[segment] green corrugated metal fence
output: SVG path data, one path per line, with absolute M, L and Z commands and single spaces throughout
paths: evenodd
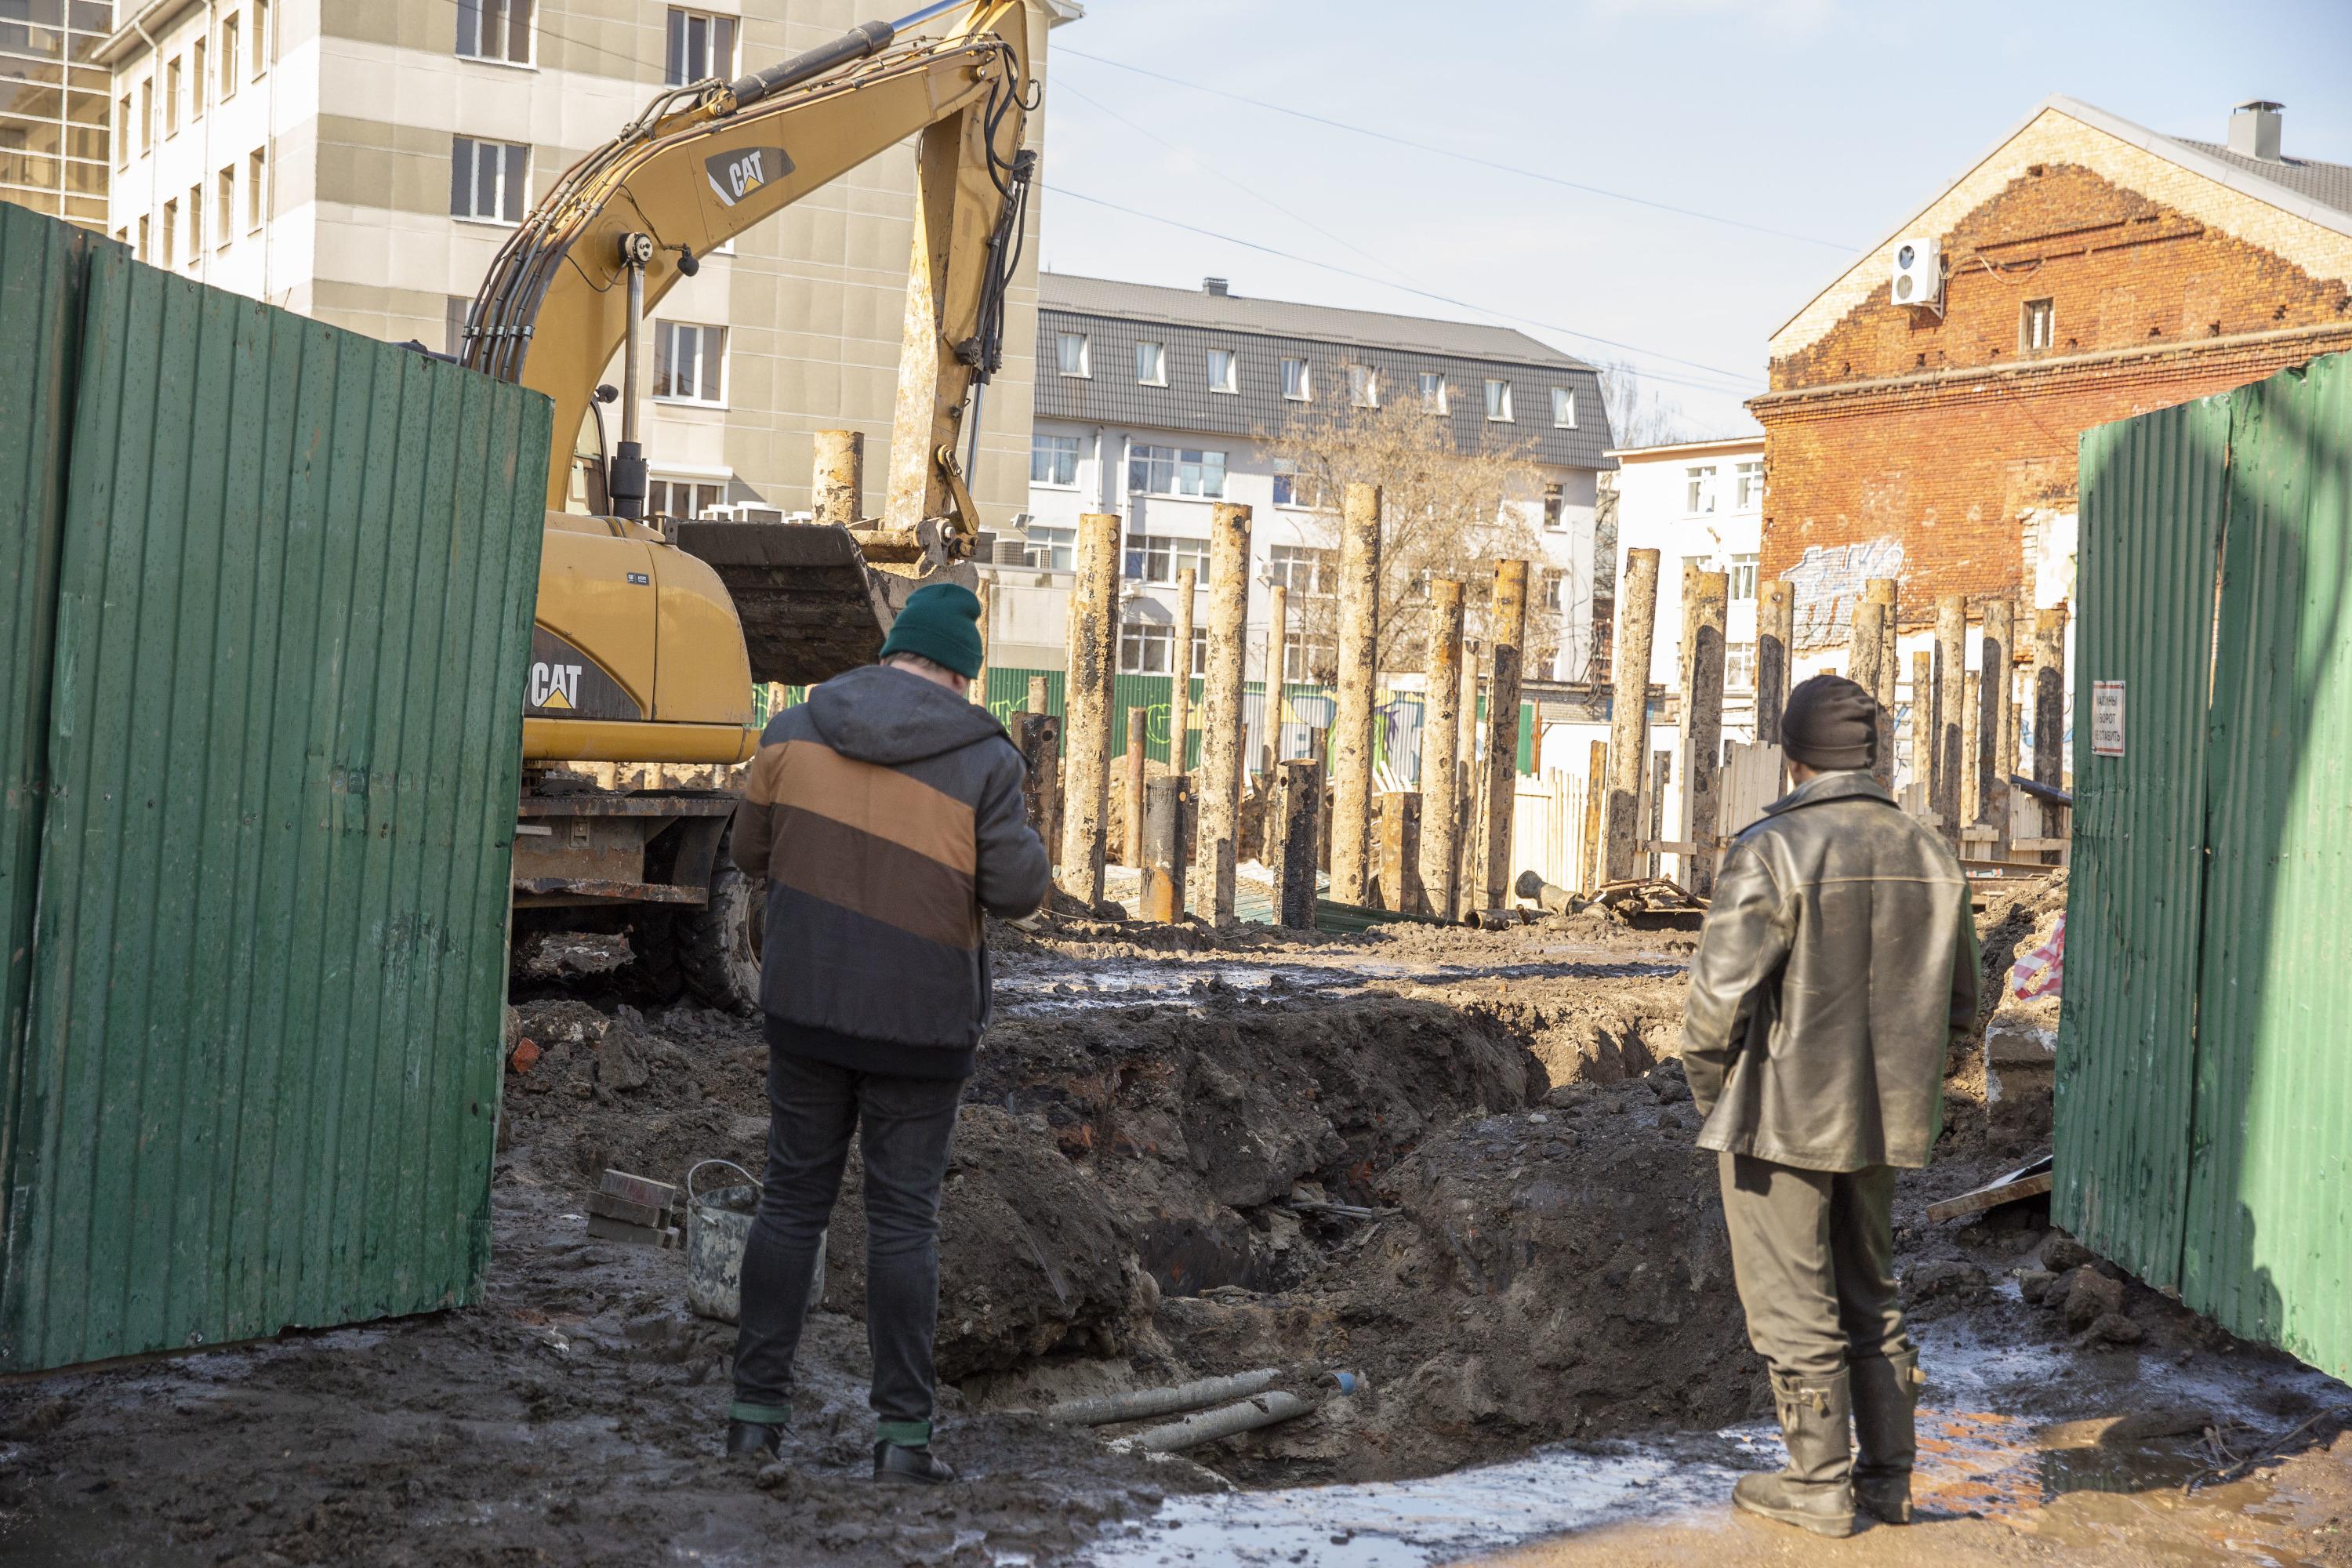
M 46 795 L 46 746 L 58 545 L 64 516 L 65 468 L 86 257 L 92 242 L 87 231 L 38 216 L 24 207 L 0 203 L 0 1236 L 5 1236 L 14 1204 L 5 1180 L 13 1144 L 11 1109 L 17 1098 L 26 1008 L 31 991 L 31 946 L 40 828 Z
M 32 1002 L 26 1037 L 0 1291 L 0 1370 L 16 1370 L 416 1310 L 473 1299 L 487 1260 L 510 840 L 551 411 L 545 399 L 402 350 L 176 279 L 108 247 L 91 258 L 60 566 Z
M 2076 725 L 2077 812 L 2058 1097 L 2058 1215 L 2092 1244 L 2240 1335 L 2275 1344 L 2338 1376 L 2352 1373 L 2352 1055 L 2343 1045 L 2352 999 L 2352 356 L 2336 356 L 2224 395 L 2086 433 L 2083 453 L 2079 681 L 2124 681 L 2124 755 L 2095 755 L 2095 725 Z

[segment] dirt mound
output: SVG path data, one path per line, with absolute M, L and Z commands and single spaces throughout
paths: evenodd
M 1368 1224 L 1298 1289 L 1273 1299 L 1162 1301 L 1158 1324 L 1186 1363 L 1218 1372 L 1302 1353 L 1368 1374 L 1372 1393 L 1316 1423 L 1239 1444 L 1223 1467 L 1242 1477 L 1354 1481 L 1426 1474 L 1559 1440 L 1669 1427 L 1705 1428 L 1739 1420 L 1759 1407 L 1764 1379 L 1747 1344 L 1716 1188 L 1714 1157 L 1691 1147 L 1697 1119 L 1675 1063 L 1638 1081 L 1556 1088 L 1540 1109 L 1465 1118 L 1430 1137 L 1381 1180 L 1380 1198 L 1396 1212 Z
M 1118 1354 L 1131 1323 L 1149 1312 L 1130 1237 L 1113 1215 L 1103 1192 L 1063 1157 L 1042 1118 L 1016 1116 L 994 1106 L 966 1105 L 960 1116 L 940 1205 L 940 1300 L 936 1355 L 940 1378 L 952 1382 L 971 1373 L 1007 1369 L 1052 1352 Z M 863 1321 L 866 1276 L 862 1163 L 854 1153 L 827 1245 L 826 1307 Z
M 1517 1035 L 1488 1014 L 1379 996 L 1312 1005 L 1209 992 L 1193 1005 L 1134 1006 L 1007 1021 L 991 1032 L 971 1097 L 1042 1118 L 1062 1152 L 1091 1177 L 1130 1226 L 1142 1264 L 1164 1292 L 1181 1295 L 1232 1283 L 1269 1289 L 1296 1281 L 1311 1263 L 1294 1215 L 1276 1211 L 1308 1183 L 1315 1195 L 1366 1204 L 1373 1179 L 1431 1131 L 1463 1110 L 1517 1109 L 1549 1085 Z

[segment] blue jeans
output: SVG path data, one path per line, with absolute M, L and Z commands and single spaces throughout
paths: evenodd
M 861 1135 L 866 1216 L 866 1319 L 873 1369 L 871 1400 L 882 1438 L 915 1447 L 929 1442 L 936 1384 L 933 1356 L 938 1292 L 938 1209 L 963 1080 L 862 1073 L 771 1046 L 768 1082 L 772 1113 L 765 1177 L 741 1271 L 741 1305 L 734 1372 L 734 1418 L 782 1422 L 789 1417 L 793 1364 L 803 1323 L 818 1246 L 835 1203 L 853 1131 Z

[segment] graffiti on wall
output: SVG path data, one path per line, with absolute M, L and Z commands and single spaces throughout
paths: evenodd
M 1800 649 L 1834 646 L 1850 641 L 1853 605 L 1862 595 L 1870 578 L 1899 578 L 1905 554 L 1901 542 L 1891 537 L 1843 545 L 1807 547 L 1799 562 L 1781 574 L 1794 588 L 1794 643 Z

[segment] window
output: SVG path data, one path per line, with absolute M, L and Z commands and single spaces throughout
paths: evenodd
M 1558 569 L 1546 569 L 1539 575 L 1539 605 L 1545 610 L 1558 612 L 1564 608 L 1563 601 L 1566 573 Z
M 1282 395 L 1286 399 L 1303 402 L 1311 400 L 1311 379 L 1308 363 L 1305 359 L 1285 358 L 1281 363 Z
M 138 87 L 139 101 L 140 149 L 142 154 L 152 151 L 154 130 L 153 79 L 152 76 L 142 79 Z
M 163 213 L 162 249 L 157 264 L 167 268 L 176 264 L 175 253 L 178 237 L 179 211 L 177 199 L 164 202 Z
M 529 149 L 523 145 L 455 137 L 453 141 L 450 210 L 453 216 L 493 222 L 520 223 L 524 212 Z
M 150 218 L 143 215 L 138 218 L 135 258 L 143 262 L 152 260 L 150 247 Z
M 1685 468 L 1686 513 L 1690 515 L 1711 515 L 1716 510 L 1716 483 L 1717 468 L 1712 466 L 1693 466 Z
M 652 479 L 647 481 L 646 515 L 683 521 L 698 518 L 725 500 L 726 486 L 723 481 Z
M 1031 483 L 1058 486 L 1076 486 L 1081 437 L 1066 435 L 1033 434 Z
M 1204 626 L 1196 626 L 1193 629 L 1192 644 L 1189 674 L 1195 678 L 1204 678 L 1207 672 L 1207 658 L 1208 633 Z
M 1053 571 L 1074 571 L 1074 555 L 1076 534 L 1076 529 L 1042 527 L 1032 524 L 1026 531 L 1028 563 L 1033 568 Z
M 187 197 L 186 264 L 193 268 L 200 261 L 205 241 L 205 230 L 202 185 L 190 186 Z
M 457 0 L 456 52 L 457 56 L 526 66 L 531 62 L 531 31 L 534 0 Z
M 723 366 L 727 330 L 722 326 L 656 321 L 654 336 L 656 350 L 654 396 L 658 399 L 719 405 L 723 400 Z
M 250 76 L 257 80 L 267 69 L 272 47 L 270 0 L 254 0 L 251 12 L 253 20 Z
M 1542 525 L 1549 530 L 1556 530 L 1564 526 L 1564 498 L 1561 485 L 1556 484 L 1546 485 L 1542 503 Z
M 1353 406 L 1370 408 L 1378 406 L 1378 381 L 1376 372 L 1370 367 L 1360 365 L 1349 365 L 1348 369 L 1350 400 Z
M 1058 371 L 1061 375 L 1074 377 L 1091 377 L 1087 334 L 1062 331 L 1058 336 Z
M 1336 639 L 1295 631 L 1287 634 L 1285 638 L 1283 679 L 1287 682 L 1306 683 L 1335 675 L 1337 666 Z
M 1135 360 L 1136 378 L 1139 384 L 1167 385 L 1165 350 L 1163 344 L 1156 342 L 1139 342 L 1135 347 Z
M 2049 298 L 2025 301 L 2022 307 L 2021 329 L 2021 349 L 2028 353 L 2046 351 L 2053 345 L 2054 328 L 2054 301 Z
M 215 207 L 216 234 L 215 243 L 217 249 L 226 250 L 230 247 L 235 232 L 235 168 L 233 164 L 220 169 L 217 174 Z
M 249 232 L 258 232 L 263 226 L 268 213 L 265 180 L 266 169 L 266 156 L 264 149 L 257 149 L 248 156 L 247 173 L 247 222 Z
M 1759 459 L 1740 462 L 1734 466 L 1736 510 L 1745 511 L 1759 510 L 1764 494 L 1763 462 Z
M 464 346 L 464 333 L 471 313 L 472 300 L 467 297 L 448 296 L 445 303 L 445 352 L 454 356 L 462 353 Z
M 734 73 L 736 18 L 671 7 L 667 13 L 667 83 L 676 87 L 714 77 L 731 77 Z
M 1337 551 L 1301 546 L 1276 545 L 1270 548 L 1268 561 L 1269 574 L 1294 595 L 1301 596 L 1325 596 L 1335 591 L 1337 573 Z
M 220 41 L 217 57 L 217 87 L 215 100 L 224 102 L 234 96 L 237 87 L 240 27 L 240 18 L 233 14 L 222 19 L 220 26 Z
M 1129 620 L 1121 628 L 1119 669 L 1125 674 L 1171 675 L 1174 637 L 1172 626 Z
M 1312 507 L 1320 503 L 1319 486 L 1313 478 L 1302 479 L 1294 459 L 1276 458 L 1273 462 L 1273 482 L 1274 504 L 1278 507 Z
M 1725 685 L 1727 689 L 1752 691 L 1756 685 L 1757 645 L 1753 643 L 1727 644 L 1726 655 Z
M 190 52 L 190 114 L 192 121 L 205 112 L 208 78 L 206 59 L 207 42 L 201 37 L 192 42 Z
M 1555 427 L 1572 429 L 1576 427 L 1576 407 L 1574 393 L 1570 389 L 1554 386 L 1550 390 L 1552 423 Z
M 1514 422 L 1511 384 L 1507 380 L 1489 378 L 1485 381 L 1486 417 L 1489 422 Z
M 1127 580 L 1160 584 L 1174 584 L 1179 573 L 1189 566 L 1200 577 L 1207 576 L 1208 547 L 1206 540 L 1170 536 L 1130 533 L 1127 536 L 1123 574 Z
M 116 135 L 117 168 L 127 168 L 131 155 L 133 125 L 132 113 L 133 99 L 131 93 L 126 92 L 120 97 Z
M 166 68 L 164 103 L 164 130 L 167 138 L 177 133 L 180 127 L 180 110 L 184 68 L 182 60 L 175 58 L 169 62 Z
M 1755 552 L 1730 555 L 1727 568 L 1729 598 L 1734 601 L 1752 601 L 1758 597 L 1759 557 Z
M 1220 499 L 1224 495 L 1225 452 L 1215 450 L 1184 449 L 1139 444 L 1129 448 L 1128 485 L 1129 492 Z
M 1237 394 L 1237 358 L 1234 351 L 1212 349 L 1207 352 L 1207 386 L 1213 393 Z
M 1419 393 L 1422 405 L 1424 410 L 1440 415 L 1448 413 L 1447 387 L 1445 378 L 1442 374 L 1423 372 L 1419 374 Z

